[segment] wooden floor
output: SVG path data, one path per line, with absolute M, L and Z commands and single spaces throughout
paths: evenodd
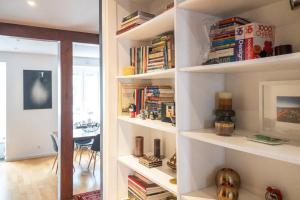
M 14 162 L 8 162 L 0 161 L 0 200 L 53 200 L 57 199 L 57 178 L 55 171 L 51 172 L 51 169 L 54 157 L 48 157 L 46 158 L 42 158 L 26 160 Z M 98 158 L 96 168 L 94 176 L 92 170 L 91 166 L 89 171 L 87 168 L 88 164 L 88 155 L 84 155 L 81 162 L 81 166 L 79 166 L 78 161 L 74 162 L 75 171 L 73 180 L 74 184 L 74 194 L 90 191 L 97 190 L 100 188 L 100 162 Z

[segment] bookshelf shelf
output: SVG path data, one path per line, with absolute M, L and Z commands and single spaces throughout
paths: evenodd
M 286 144 L 275 146 L 267 145 L 250 141 L 245 137 L 248 135 L 254 135 L 255 133 L 248 132 L 239 130 L 236 130 L 234 135 L 230 137 L 219 136 L 214 133 L 214 129 L 205 129 L 207 130 L 190 131 L 180 133 L 184 136 L 203 142 L 223 147 L 235 150 L 252 154 L 260 156 L 278 160 L 300 165 L 300 143 Z
M 151 79 L 174 79 L 175 77 L 175 69 L 169 69 L 165 70 L 153 72 L 142 74 L 133 75 L 125 76 L 117 76 L 116 78 L 120 81 L 130 80 Z
M 157 130 L 162 131 L 169 133 L 176 134 L 177 132 L 177 131 L 176 127 L 172 126 L 170 123 L 162 122 L 159 120 L 149 120 L 151 119 L 144 120 L 136 118 L 131 118 L 127 116 L 120 116 L 117 118 L 121 121 L 122 121 L 133 124 L 150 128 Z
M 180 8 L 188 9 L 197 11 L 211 15 L 216 16 L 226 17 L 229 16 L 233 16 L 239 13 L 247 11 L 264 6 L 265 5 L 270 4 L 280 0 L 270 0 L 266 1 L 256 0 L 249 1 L 231 0 L 229 3 L 228 0 L 186 0 L 181 3 L 177 6 Z
M 148 168 L 140 164 L 139 163 L 138 158 L 136 158 L 132 156 L 122 156 L 118 158 L 118 161 L 133 170 L 139 173 L 148 179 L 159 185 L 165 189 L 169 191 L 175 195 L 177 195 L 177 185 L 175 184 L 171 184 L 169 180 L 173 178 L 176 178 L 176 174 L 169 168 L 167 167 L 165 161 L 163 166 L 162 167 L 154 168 Z
M 166 11 L 152 19 L 144 23 L 139 26 L 128 31 L 120 34 L 116 36 L 118 39 L 124 39 L 137 40 L 135 41 L 141 40 L 145 40 L 150 39 L 158 35 L 168 31 L 174 30 L 174 8 L 173 8 Z
M 246 140 L 246 136 L 257 134 L 246 130 L 260 130 L 260 125 L 258 117 L 261 109 L 260 90 L 259 84 L 268 81 L 281 81 L 298 80 L 300 76 L 300 20 L 300 11 L 291 9 L 290 3 L 286 0 L 254 0 L 250 1 L 234 0 L 175 0 L 173 8 L 138 26 L 119 35 L 115 34 L 123 18 L 137 11 L 152 13 L 160 13 L 173 1 L 149 0 L 112 1 L 105 0 L 105 31 L 103 39 L 106 44 L 104 66 L 108 67 L 105 71 L 106 91 L 106 102 L 110 109 L 106 114 L 107 126 L 108 133 L 103 141 L 110 145 L 103 145 L 107 152 L 105 165 L 112 167 L 104 175 L 108 199 L 120 199 L 128 197 L 128 175 L 135 171 L 173 193 L 177 195 L 177 199 L 192 200 L 216 200 L 215 174 L 220 167 L 232 168 L 239 174 L 242 180 L 242 187 L 239 200 L 255 200 L 262 199 L 267 185 L 274 185 L 284 193 L 286 199 L 300 199 L 296 183 L 300 182 L 299 172 L 300 168 L 300 141 L 296 131 L 291 131 L 278 137 L 286 137 L 290 139 L 290 143 L 276 146 L 271 146 Z M 274 46 L 290 44 L 297 53 L 243 61 L 211 65 L 202 65 L 209 47 L 207 35 L 209 26 L 221 20 L 233 17 L 240 17 L 250 21 L 273 25 L 276 28 Z M 128 102 L 140 103 L 139 98 L 130 94 L 137 94 L 143 97 L 143 88 L 149 85 L 156 86 L 170 86 L 174 92 L 176 120 L 176 126 L 156 120 L 144 120 L 137 118 L 130 118 L 121 114 L 122 106 L 127 105 L 123 100 L 128 97 Z M 127 64 L 137 62 L 137 57 L 146 45 L 155 46 L 155 37 L 170 30 L 174 30 L 174 46 L 173 44 L 175 69 L 128 76 L 122 76 L 121 72 Z M 224 137 L 216 135 L 213 129 L 202 129 L 215 120 L 216 94 L 223 91 L 231 92 L 233 97 L 232 106 L 237 113 L 235 124 L 242 130 L 236 130 L 233 137 Z M 144 152 L 152 152 L 154 138 L 160 138 L 164 149 L 164 153 L 169 159 L 176 151 L 177 173 L 173 173 L 165 164 L 160 168 L 150 169 L 138 163 L 138 159 L 130 155 L 135 147 L 135 136 L 144 136 Z M 274 96 L 278 95 L 298 97 L 298 89 L 285 90 L 285 86 L 275 91 Z M 280 127 L 275 127 L 278 133 L 282 129 L 298 126 L 297 124 L 284 124 L 280 123 Z M 177 186 L 169 183 L 169 179 L 177 176 Z M 274 104 L 269 104 L 276 117 L 276 104 L 274 99 Z
M 216 186 L 210 186 L 212 187 L 208 187 L 201 190 L 196 191 L 186 194 L 182 196 L 182 200 L 217 200 L 216 192 L 217 190 Z M 258 200 L 263 199 L 243 189 L 240 189 L 239 192 L 239 199 L 242 200 Z
M 187 72 L 211 73 L 227 73 L 250 72 L 257 72 L 272 71 L 287 70 L 291 70 L 300 69 L 300 53 L 292 53 L 294 54 L 290 54 L 270 57 L 243 61 L 225 63 L 219 64 L 209 65 L 205 65 L 190 67 L 181 68 L 180 71 Z

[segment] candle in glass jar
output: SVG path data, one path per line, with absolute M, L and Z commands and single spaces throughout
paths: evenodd
M 232 93 L 226 92 L 219 92 L 218 95 L 218 109 L 225 110 L 232 110 Z

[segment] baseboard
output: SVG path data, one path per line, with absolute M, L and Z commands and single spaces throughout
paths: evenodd
M 46 154 L 42 154 L 29 156 L 25 156 L 13 158 L 5 159 L 6 162 L 9 162 L 18 161 L 31 159 L 40 158 L 54 156 L 58 153 L 48 153 Z

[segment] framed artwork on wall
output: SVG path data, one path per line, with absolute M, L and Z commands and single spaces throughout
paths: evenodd
M 52 72 L 50 71 L 32 70 L 24 70 L 23 73 L 23 100 L 24 110 L 41 109 L 51 109 L 52 107 Z
M 276 81 L 264 82 L 260 83 L 260 128 L 263 133 L 270 134 L 289 139 L 300 139 L 300 80 L 294 80 L 290 81 Z

